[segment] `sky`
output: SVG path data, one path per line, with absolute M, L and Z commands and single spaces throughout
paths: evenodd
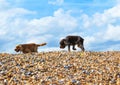
M 47 46 L 39 47 L 38 51 L 62 51 L 63 49 L 59 49 L 59 41 L 64 38 L 68 35 L 78 35 L 85 39 L 84 40 L 84 46 L 87 52 L 88 51 L 120 51 L 120 0 L 0 0 L 0 53 L 15 53 L 14 49 L 16 45 L 20 44 L 31 43 L 35 43 L 39 44 L 42 43 L 47 42 Z M 78 47 L 76 51 L 81 51 Z M 66 48 L 64 50 L 67 50 L 67 46 Z

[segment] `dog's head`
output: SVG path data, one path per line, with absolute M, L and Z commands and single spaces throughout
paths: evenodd
M 66 46 L 65 41 L 67 40 L 63 39 L 60 41 L 60 48 L 64 49 Z
M 84 44 L 83 46 L 84 39 L 81 39 L 78 43 L 78 45 L 77 46 L 83 50 L 81 51 L 85 51 Z
M 17 45 L 15 49 L 13 49 L 17 52 L 22 51 L 22 46 L 21 45 Z

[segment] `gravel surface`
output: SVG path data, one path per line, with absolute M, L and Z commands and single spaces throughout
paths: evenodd
M 44 52 L 28 54 L 14 54 L 0 53 L 0 85 L 120 85 L 120 51 L 116 51 L 98 52 L 63 52 L 57 51 L 55 52 Z

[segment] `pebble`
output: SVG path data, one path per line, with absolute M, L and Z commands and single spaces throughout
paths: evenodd
M 56 51 L 54 52 L 50 52 L 27 54 L 7 54 L 9 53 L 0 54 L 0 84 L 3 85 L 10 85 L 8 84 L 17 85 L 15 84 L 20 85 L 24 84 L 29 85 L 119 85 L 120 83 L 120 51 L 116 51 L 100 52 L 72 52 L 60 51 Z

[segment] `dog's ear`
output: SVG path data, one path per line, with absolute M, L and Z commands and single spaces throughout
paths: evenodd
M 66 43 L 65 39 L 62 39 L 60 42 L 61 45 L 65 45 L 65 41 Z
M 66 46 L 67 44 L 67 42 L 65 38 L 63 41 Z
M 22 45 L 19 45 L 20 50 L 22 51 L 23 49 Z
M 17 44 L 16 49 L 19 49 L 21 52 L 23 49 L 22 45 L 18 45 Z
M 70 43 L 65 39 L 63 40 L 65 45 L 69 45 Z

